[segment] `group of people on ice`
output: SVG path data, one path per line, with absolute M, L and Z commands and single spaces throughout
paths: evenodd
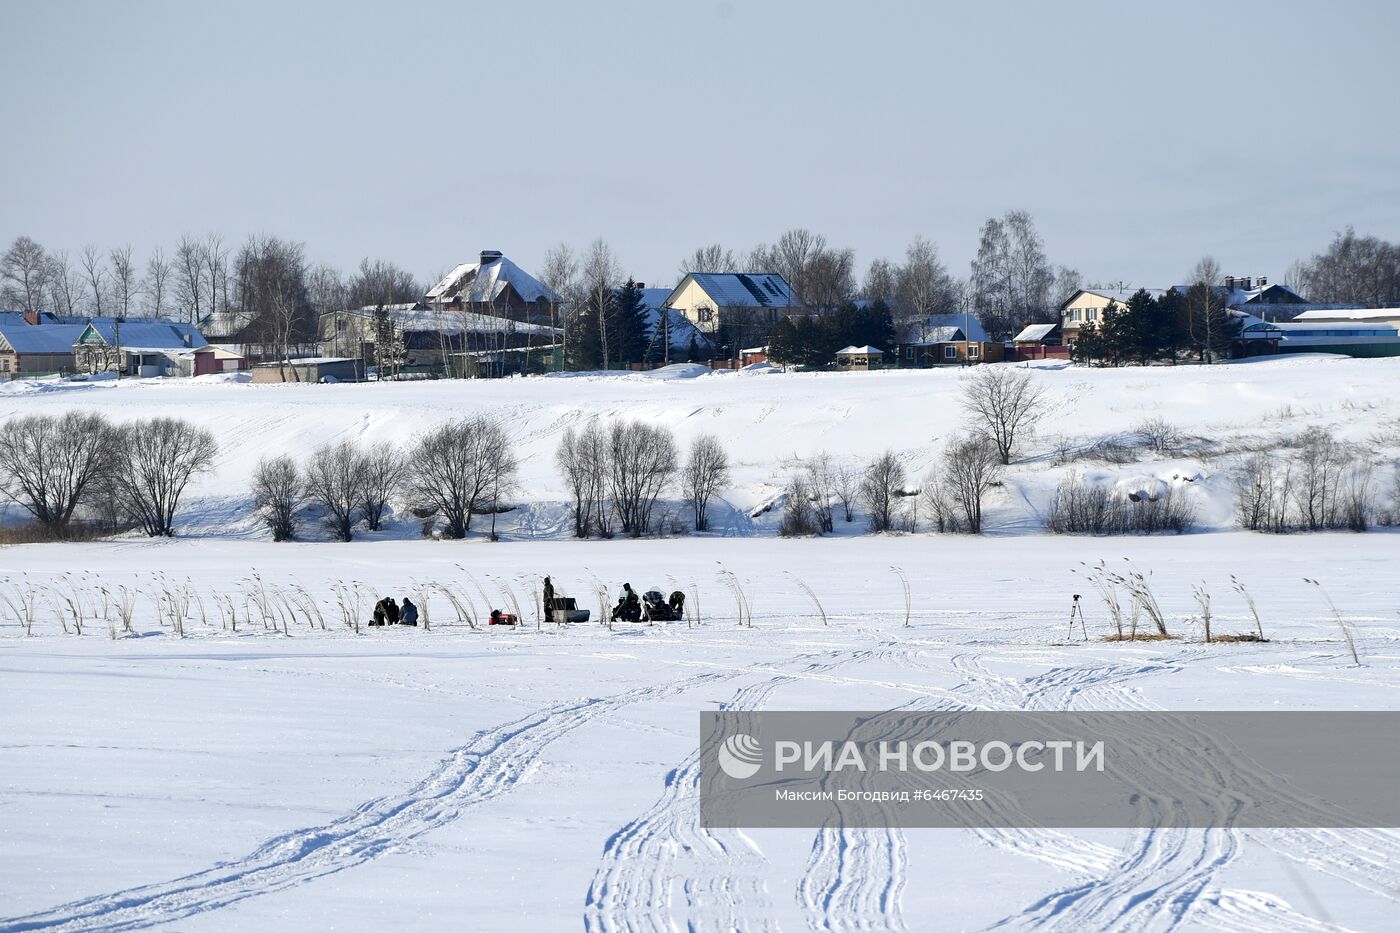
M 408 597 L 404 597 L 402 605 L 397 604 L 392 596 L 382 598 L 374 607 L 372 620 L 368 624 L 372 626 L 399 625 L 418 626 L 418 610 L 416 606 Z
M 650 590 L 640 596 L 628 583 L 624 583 L 621 596 L 611 615 L 611 620 L 636 623 L 647 622 L 671 622 L 684 620 L 685 593 L 676 590 L 666 597 L 658 590 Z M 401 605 L 391 596 L 385 596 L 374 605 L 371 626 L 401 625 L 418 626 L 418 608 L 408 597 L 404 597 Z M 557 597 L 550 577 L 546 576 L 543 581 L 542 594 L 545 617 L 553 620 L 557 611 L 562 621 L 584 621 L 588 612 L 577 610 L 575 600 L 565 597 Z M 517 624 L 519 620 L 513 615 L 493 608 L 488 624 Z
M 611 620 L 638 623 L 645 621 L 650 622 L 666 622 L 679 621 L 684 618 L 684 592 L 674 590 L 667 599 L 660 591 L 650 590 L 640 596 L 632 588 L 629 583 L 624 583 L 621 596 L 611 615 Z

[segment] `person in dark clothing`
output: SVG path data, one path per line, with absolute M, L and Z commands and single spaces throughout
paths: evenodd
M 385 625 L 397 624 L 399 620 L 399 608 L 393 597 L 384 597 L 374 606 L 374 615 L 375 621 L 370 624 Z
M 550 577 L 546 576 L 543 581 L 543 607 L 546 615 L 554 609 L 554 600 L 555 592 Z
M 641 622 L 641 612 L 640 599 L 630 586 L 630 583 L 625 583 L 622 595 L 612 614 L 612 619 L 616 620 L 620 619 L 629 622 Z
M 417 626 L 418 622 L 418 611 L 416 605 L 406 596 L 402 603 L 399 620 L 399 624 L 404 625 Z

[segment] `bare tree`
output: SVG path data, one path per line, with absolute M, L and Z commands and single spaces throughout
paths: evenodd
M 57 251 L 50 256 L 47 284 L 51 296 L 49 300 L 51 309 L 56 313 L 68 316 L 75 315 L 85 287 L 83 279 L 79 271 L 72 266 L 66 251 Z
M 297 514 L 305 501 L 305 483 L 296 462 L 288 455 L 260 459 L 253 476 L 253 496 L 255 508 L 272 533 L 274 541 L 279 542 L 294 539 L 296 530 Z
M 1017 445 L 1031 432 L 1045 413 L 1046 404 L 1042 390 L 1035 386 L 1029 373 L 1000 368 L 982 367 L 964 382 L 962 405 L 972 430 L 989 438 L 995 445 L 1003 464 L 1009 464 Z
M 117 314 L 125 318 L 129 313 L 132 303 L 139 292 L 140 285 L 132 254 L 132 247 L 128 244 L 110 251 L 109 258 L 112 270 L 111 274 L 113 295 Z
M 869 301 L 882 301 L 893 308 L 897 304 L 899 288 L 899 267 L 886 259 L 878 258 L 872 260 L 864 277 L 861 288 L 861 297 Z
M 446 522 L 445 534 L 452 538 L 464 538 L 469 531 L 473 515 L 483 511 L 493 492 L 493 483 L 499 484 L 503 478 L 495 476 L 490 460 L 508 450 L 508 440 L 505 430 L 497 420 L 477 415 L 446 423 L 426 433 L 419 441 L 411 460 L 409 487 L 415 496 L 435 506 Z
M 727 273 L 740 271 L 738 261 L 734 253 L 717 242 L 704 246 L 698 247 L 680 263 L 678 274 L 683 277 L 690 273 Z
M 208 289 L 206 314 L 215 315 L 222 307 L 226 309 L 228 302 L 228 279 L 227 262 L 229 250 L 224 246 L 222 236 L 216 233 L 209 233 L 205 238 L 199 249 L 200 258 L 204 268 L 204 274 Z
M 582 281 L 589 301 L 596 309 L 598 316 L 598 335 L 601 342 L 601 360 L 603 369 L 609 368 L 609 310 L 615 303 L 610 299 L 621 275 L 616 258 L 607 243 L 601 237 L 594 240 L 584 258 L 582 266 Z
M 983 526 L 983 500 L 987 491 L 1000 477 L 1002 466 L 1000 452 L 994 443 L 984 435 L 964 438 L 950 438 L 943 454 L 943 474 L 939 485 L 946 492 L 947 500 L 957 511 L 966 530 L 974 534 L 980 534 Z
M 888 531 L 893 527 L 895 500 L 901 491 L 906 479 L 905 468 L 893 451 L 886 451 L 868 464 L 863 473 L 860 486 L 860 497 L 868 512 L 870 530 L 877 533 Z
M 570 491 L 573 501 L 574 537 L 587 538 L 591 532 L 593 515 L 596 504 L 593 498 L 594 487 L 593 474 L 594 466 L 586 458 L 583 444 L 578 433 L 571 426 L 564 433 L 555 455 L 556 462 Z
M 1046 321 L 1053 318 L 1050 302 L 1055 279 L 1032 217 L 1026 211 L 1011 211 L 1000 218 L 989 218 L 982 227 L 977 255 L 971 264 L 970 297 L 972 308 L 994 339 L 1005 339 L 1024 323 Z
M 678 456 L 673 436 L 669 430 L 641 422 L 614 422 L 608 432 L 609 464 L 609 488 L 623 532 L 635 538 L 647 533 L 651 528 L 651 514 L 657 499 L 675 475 Z
M 188 322 L 197 325 L 203 320 L 205 271 L 201 244 L 190 235 L 185 233 L 177 243 L 174 263 L 177 300 L 184 306 L 188 313 Z
M 155 317 L 159 318 L 163 316 L 169 294 L 172 269 L 170 262 L 166 259 L 161 249 L 157 246 L 147 263 L 145 276 L 142 288 L 148 296 L 148 302 Z
M 380 442 L 369 447 L 363 454 L 362 482 L 359 499 L 359 509 L 369 531 L 380 530 L 391 500 L 402 488 L 407 468 L 407 463 L 401 451 L 389 442 Z
M 839 469 L 834 464 L 830 455 L 824 451 L 806 461 L 805 481 L 812 499 L 814 516 L 821 532 L 830 534 L 834 529 L 834 520 L 832 502 L 833 496 L 837 496 L 838 477 Z M 852 482 L 853 491 L 857 484 Z
M 103 299 L 107 286 L 107 271 L 101 254 L 96 247 L 90 245 L 84 247 L 79 260 L 86 278 L 91 300 L 91 307 L 95 316 L 103 316 Z
M 50 270 L 49 258 L 42 246 L 30 238 L 22 236 L 16 239 L 0 258 L 0 299 L 4 304 L 26 312 L 36 312 L 42 309 L 44 294 Z
M 174 536 L 173 522 L 181 498 L 192 477 L 211 469 L 219 447 L 210 431 L 182 420 L 161 417 L 128 423 L 122 426 L 116 446 L 120 452 L 116 473 L 117 487 L 127 508 L 150 537 Z
M 905 262 L 897 271 L 896 303 L 902 320 L 926 322 L 930 315 L 950 312 L 955 309 L 957 301 L 957 288 L 940 259 L 935 245 L 917 235 L 906 250 Z
M 70 411 L 61 416 L 39 415 L 22 416 L 8 421 L 0 435 L 0 495 L 24 508 L 49 533 L 62 534 L 85 497 L 113 467 L 115 446 L 110 425 L 100 414 Z
M 811 494 L 804 474 L 796 473 L 790 479 L 785 492 L 783 513 L 779 525 L 778 534 L 783 537 L 798 537 L 818 534 L 820 530 L 813 508 Z
M 383 260 L 371 260 L 365 257 L 347 284 L 345 302 L 348 307 L 378 307 L 415 302 L 423 296 L 425 289 L 415 276 L 391 262 Z
M 326 527 L 337 540 L 348 542 L 352 540 L 354 527 L 360 519 L 365 487 L 365 460 L 355 444 L 347 440 L 331 445 L 324 445 L 313 451 L 306 468 L 306 487 L 309 498 L 324 509 Z
M 703 434 L 693 439 L 682 476 L 683 493 L 690 502 L 694 513 L 694 526 L 697 531 L 708 530 L 709 525 L 707 511 L 709 502 L 729 481 L 730 471 L 728 455 L 721 441 L 715 435 Z
M 848 463 L 838 463 L 832 467 L 832 490 L 842 507 L 844 522 L 852 522 L 854 517 L 854 506 L 860 495 L 861 472 Z

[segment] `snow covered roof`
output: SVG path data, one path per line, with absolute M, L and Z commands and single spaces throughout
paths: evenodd
M 1335 322 L 1350 321 L 1359 322 L 1376 321 L 1385 322 L 1400 321 L 1400 308 L 1381 308 L 1377 309 L 1310 309 L 1297 314 L 1292 320 L 1298 322 Z
M 794 306 L 800 304 L 790 286 L 782 276 L 776 273 L 689 273 L 676 288 L 681 289 L 688 280 L 692 280 L 720 307 L 766 308 Z
M 426 293 L 426 300 L 444 302 L 459 300 L 469 303 L 490 303 L 498 300 L 509 286 L 521 300 L 530 303 L 542 300 L 559 303 L 561 297 L 507 258 L 488 252 L 482 261 L 458 265 Z
M 114 346 L 118 343 L 118 335 L 123 349 L 143 348 L 148 351 L 195 348 L 204 346 L 208 343 L 199 331 L 192 324 L 157 320 L 127 320 L 120 323 L 119 334 L 115 318 L 91 318 L 85 327 L 80 328 L 80 336 L 89 326 L 107 345 Z
M 989 338 L 980 321 L 974 315 L 958 313 L 931 314 L 926 318 L 905 323 L 899 330 L 899 343 L 910 345 L 928 344 L 967 339 L 973 342 L 987 342 Z
M 1053 332 L 1057 325 L 1053 324 L 1032 324 L 1027 326 L 1012 339 L 1016 342 L 1033 342 L 1043 340 Z
M 405 333 L 427 331 L 446 334 L 479 333 L 508 333 L 554 335 L 560 334 L 559 329 L 544 325 L 517 321 L 507 317 L 476 312 L 440 311 L 415 305 L 401 306 L 386 306 L 384 310 L 387 317 L 395 322 Z M 363 308 L 336 312 L 325 312 L 332 315 L 345 314 L 371 318 L 377 313 L 377 308 Z
M 1164 289 L 1128 287 L 1129 288 L 1083 288 L 1077 291 L 1068 299 L 1062 303 L 1061 308 L 1072 307 L 1081 295 L 1087 294 L 1107 299 L 1124 305 L 1139 291 L 1145 291 L 1155 299 L 1166 293 Z
M 16 354 L 59 354 L 72 353 L 73 346 L 86 328 L 83 324 L 52 324 L 30 325 L 22 321 L 18 325 L 0 321 L 0 336 Z
M 853 346 L 849 346 L 837 351 L 836 355 L 873 355 L 878 354 L 883 355 L 884 351 L 869 345 L 859 347 Z

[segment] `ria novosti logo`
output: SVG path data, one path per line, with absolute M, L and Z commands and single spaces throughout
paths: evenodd
M 718 762 L 723 772 L 733 780 L 743 780 L 753 777 L 762 767 L 762 749 L 760 743 L 750 735 L 742 733 L 736 733 L 724 739 L 718 750 Z

